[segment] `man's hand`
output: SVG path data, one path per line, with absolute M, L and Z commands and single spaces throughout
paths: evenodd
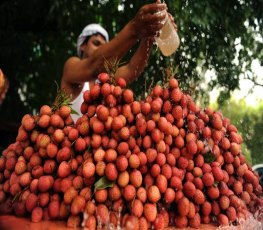
M 139 40 L 141 38 L 154 37 L 159 31 L 163 26 L 163 21 L 165 18 L 165 13 L 164 13 L 167 8 L 166 4 L 158 3 L 151 3 L 153 4 L 148 4 L 141 7 L 136 15 L 132 21 L 134 29 Z

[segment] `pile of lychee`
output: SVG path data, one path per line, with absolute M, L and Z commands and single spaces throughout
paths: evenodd
M 237 224 L 239 219 L 246 218 L 260 208 L 263 204 L 261 196 L 262 192 L 258 176 L 247 163 L 241 149 L 242 139 L 234 125 L 220 113 L 207 108 L 202 111 L 189 95 L 182 92 L 175 78 L 171 78 L 166 86 L 155 85 L 145 100 L 136 101 L 133 91 L 127 88 L 125 80 L 121 77 L 113 84 L 107 72 L 98 75 L 100 81 L 83 94 L 84 101 L 81 107 L 82 114 L 75 124 L 71 117 L 71 107 L 62 104 L 55 109 L 46 105 L 42 106 L 38 115 L 32 116 L 28 114 L 23 117 L 15 143 L 10 145 L 4 150 L 0 159 L 0 214 L 14 214 L 19 217 L 30 216 L 33 222 L 44 220 L 66 220 L 68 227 L 82 226 L 88 229 L 122 227 L 126 229 L 163 229 L 169 226 L 181 228 L 189 226 L 197 228 L 201 223 L 221 225 Z

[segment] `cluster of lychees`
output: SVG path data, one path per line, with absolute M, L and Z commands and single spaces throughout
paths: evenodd
M 83 226 L 89 229 L 106 226 L 121 226 L 127 229 L 147 229 L 151 227 L 163 229 L 169 226 L 184 227 L 189 226 L 197 228 L 202 223 L 215 223 L 219 225 L 237 224 L 237 219 L 246 218 L 263 202 L 260 196 L 262 192 L 258 177 L 247 163 L 241 149 L 242 139 L 236 127 L 220 113 L 209 109 L 201 110 L 195 103 L 190 96 L 182 92 L 176 79 L 170 79 L 167 87 L 155 86 L 145 100 L 136 101 L 132 90 L 126 88 L 126 81 L 120 77 L 115 84 L 111 84 L 109 74 L 101 73 L 98 77 L 100 81 L 83 94 L 84 101 L 81 107 L 82 116 L 73 124 L 70 107 L 64 105 L 54 111 L 48 106 L 41 107 L 39 115 L 35 116 L 25 115 L 22 120 L 15 143 L 7 148 L 0 159 L 0 213 L 15 213 L 18 217 L 31 214 L 31 221 L 67 219 L 67 226 Z

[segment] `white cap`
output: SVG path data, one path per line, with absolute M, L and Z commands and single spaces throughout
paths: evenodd
M 98 24 L 89 24 L 83 29 L 77 40 L 77 54 L 80 58 L 81 54 L 80 47 L 83 43 L 85 41 L 86 37 L 91 36 L 98 33 L 102 35 L 108 43 L 109 39 L 109 37 L 108 33 L 103 27 Z

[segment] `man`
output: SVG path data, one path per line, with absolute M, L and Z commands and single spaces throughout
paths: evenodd
M 77 47 L 78 55 L 80 57 L 72 57 L 67 60 L 64 66 L 61 84 L 61 88 L 71 95 L 72 99 L 72 108 L 78 112 L 81 116 L 80 109 L 81 104 L 83 101 L 83 92 L 89 89 L 91 85 L 95 82 L 97 75 L 101 72 L 105 71 L 104 66 L 104 60 L 110 60 L 113 58 L 119 60 L 140 40 L 140 45 L 127 65 L 122 66 L 117 69 L 115 76 L 117 78 L 121 76 L 129 83 L 136 79 L 143 70 L 147 62 L 150 50 L 154 37 L 163 26 L 162 22 L 165 18 L 165 14 L 155 14 L 159 12 L 166 10 L 166 5 L 158 2 L 152 4 L 148 4 L 141 7 L 135 17 L 125 25 L 123 29 L 113 39 L 109 41 L 108 34 L 106 30 L 97 24 L 91 24 L 84 28 L 78 39 Z M 76 122 L 77 115 L 72 117 Z

